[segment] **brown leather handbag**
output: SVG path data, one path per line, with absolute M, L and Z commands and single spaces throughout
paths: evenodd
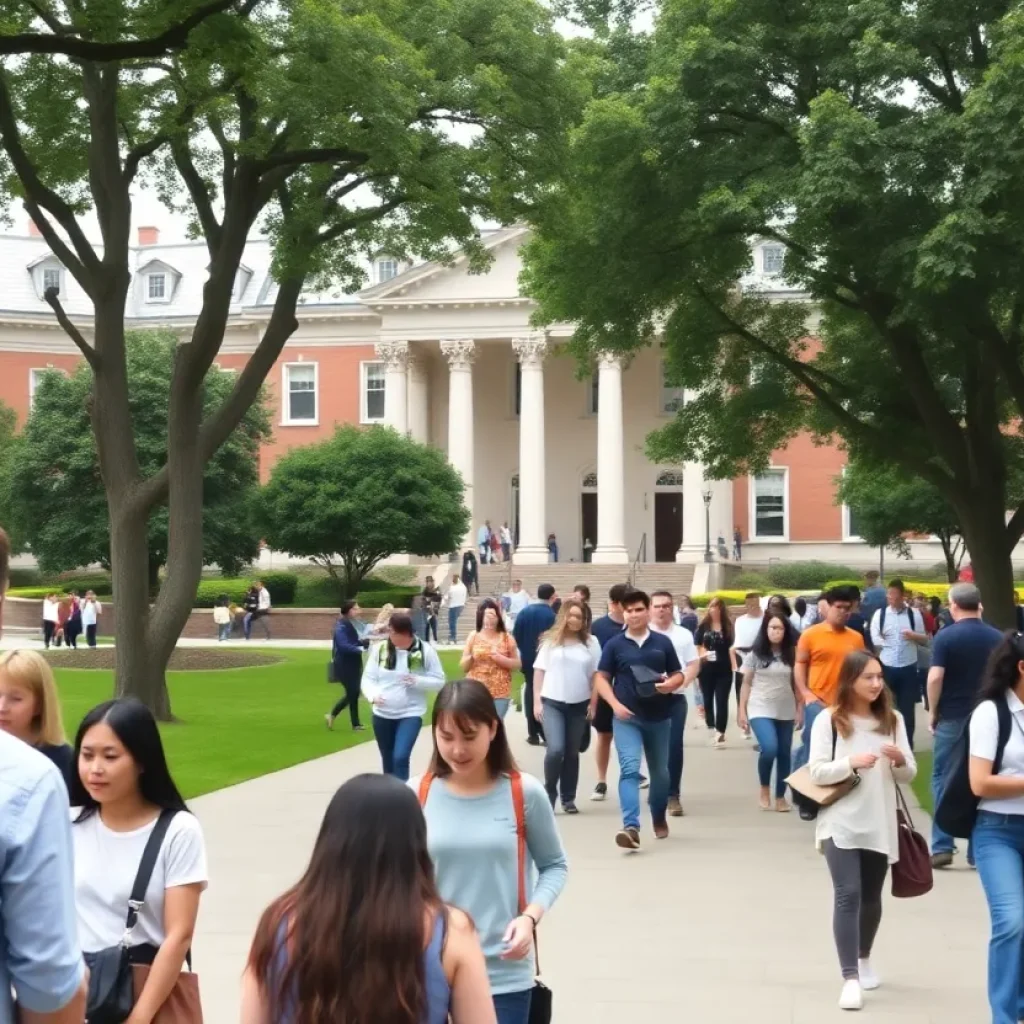
M 900 898 L 911 898 L 926 894 L 933 888 L 933 873 L 928 844 L 923 836 L 915 830 L 905 798 L 900 788 L 897 784 L 898 859 L 892 868 L 892 896 Z
M 200 998 L 198 975 L 183 971 L 179 975 L 169 995 L 154 1017 L 151 1024 L 203 1024 L 203 1016 Z M 137 1002 L 150 972 L 149 965 L 132 965 L 134 993 Z

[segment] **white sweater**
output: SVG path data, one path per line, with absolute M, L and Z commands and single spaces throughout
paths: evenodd
M 390 670 L 385 667 L 387 644 L 374 645 L 368 654 L 361 685 L 363 694 L 369 702 L 381 697 L 381 703 L 373 704 L 373 714 L 381 718 L 392 719 L 425 717 L 427 709 L 427 692 L 440 690 L 446 679 L 439 657 L 431 645 L 419 642 L 417 646 L 422 650 L 422 659 L 409 671 L 409 651 L 396 649 L 395 669 Z
M 903 719 L 897 712 L 896 738 L 876 731 L 878 723 L 872 718 L 851 717 L 853 731 L 848 739 L 838 734 L 834 761 L 832 757 L 832 708 L 817 715 L 812 728 L 808 767 L 813 781 L 822 786 L 845 781 L 853 772 L 849 759 L 857 753 L 874 753 L 880 756 L 874 767 L 859 770 L 861 781 L 849 794 L 819 812 L 816 827 L 816 846 L 820 850 L 825 839 L 831 839 L 840 849 L 865 849 L 885 854 L 891 863 L 898 861 L 898 834 L 895 787 L 897 783 L 910 783 L 916 774 L 917 765 L 909 745 Z M 880 752 L 883 745 L 895 742 L 907 761 L 903 767 L 897 768 Z

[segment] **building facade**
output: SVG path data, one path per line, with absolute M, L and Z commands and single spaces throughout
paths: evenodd
M 383 255 L 368 268 L 369 285 L 358 294 L 324 293 L 303 295 L 297 329 L 267 381 L 274 407 L 274 436 L 261 455 L 264 479 L 286 450 L 324 438 L 340 423 L 384 423 L 445 451 L 463 477 L 473 525 L 509 523 L 517 539 L 517 560 L 529 565 L 548 561 L 548 536 L 555 534 L 561 559 L 621 565 L 639 560 L 699 562 L 721 536 L 731 550 L 733 528 L 740 527 L 746 562 L 814 558 L 868 565 L 878 557 L 858 539 L 849 511 L 835 503 L 835 484 L 845 462 L 840 448 L 815 446 L 804 436 L 775 454 L 770 470 L 755 478 L 707 482 L 701 464 L 653 464 L 645 456 L 645 437 L 672 417 L 687 396 L 666 384 L 660 351 L 651 347 L 627 361 L 606 356 L 584 373 L 567 352 L 570 324 L 539 332 L 529 325 L 534 305 L 519 291 L 520 256 L 527 229 L 513 226 L 485 236 L 494 261 L 485 274 L 469 274 L 465 261 L 407 266 Z M 0 237 L 0 259 L 8 286 L 0 310 L 0 399 L 25 420 L 41 373 L 70 371 L 80 358 L 42 299 L 45 288 L 58 285 L 66 309 L 88 339 L 91 329 L 89 301 L 36 234 Z M 208 255 L 202 243 L 161 244 L 155 228 L 141 228 L 132 256 L 131 327 L 167 327 L 186 341 L 201 304 Z M 274 301 L 269 245 L 259 238 L 250 242 L 236 282 L 235 301 L 217 365 L 226 370 L 239 370 L 256 347 Z M 777 288 L 782 255 L 771 244 L 756 247 L 754 276 L 765 289 Z M 937 543 L 915 543 L 915 557 L 933 563 L 941 558 Z

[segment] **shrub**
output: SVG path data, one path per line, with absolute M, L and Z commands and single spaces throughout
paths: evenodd
M 367 592 L 360 591 L 356 598 L 360 605 L 367 608 L 380 608 L 389 602 L 397 608 L 409 608 L 415 595 L 419 593 L 419 589 L 414 587 L 400 587 L 392 589 L 377 589 Z
M 415 585 L 418 572 L 417 567 L 409 565 L 379 565 L 374 569 L 372 578 L 392 587 L 403 587 Z M 365 589 L 365 582 L 359 589 Z
M 219 597 L 226 594 L 231 601 L 241 605 L 252 581 L 252 577 L 244 579 L 216 577 L 201 580 L 196 594 L 195 607 L 212 609 Z M 298 582 L 295 573 L 281 572 L 264 572 L 253 578 L 259 578 L 264 584 L 270 594 L 272 605 L 290 606 L 294 601 Z
M 54 587 L 34 586 L 27 586 L 25 587 L 13 587 L 8 590 L 7 596 L 13 598 L 19 598 L 35 600 L 41 600 L 54 591 Z
M 837 578 L 863 580 L 862 573 L 851 567 L 818 561 L 782 562 L 770 565 L 765 574 L 772 588 L 793 590 L 823 588 L 824 581 Z
M 43 585 L 43 578 L 38 569 L 26 568 L 11 568 L 9 571 L 9 585 L 13 588 L 20 588 L 35 587 Z
M 747 591 L 758 591 L 763 593 L 767 593 L 773 589 L 773 585 L 768 576 L 762 573 L 748 571 L 740 573 L 729 581 L 735 589 L 743 588 Z
M 921 593 L 930 598 L 934 596 L 945 602 L 951 585 L 947 582 L 939 583 L 903 578 L 893 574 L 892 578 L 901 579 L 908 593 Z M 836 586 L 857 586 L 863 593 L 864 585 L 863 580 L 851 579 L 828 580 L 821 589 L 826 590 Z
M 713 598 L 718 597 L 724 600 L 727 605 L 741 605 L 745 602 L 746 590 L 720 590 L 703 594 L 699 594 L 691 595 L 691 599 L 695 605 L 700 608 L 706 608 L 710 603 Z

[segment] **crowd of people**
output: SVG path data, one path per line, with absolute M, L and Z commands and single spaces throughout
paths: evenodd
M 88 648 L 93 649 L 97 648 L 97 639 L 99 619 L 102 614 L 102 606 L 91 589 L 81 598 L 75 589 L 62 596 L 56 592 L 47 593 L 42 606 L 42 635 L 45 648 L 66 646 L 77 650 L 79 638 L 84 632 Z

